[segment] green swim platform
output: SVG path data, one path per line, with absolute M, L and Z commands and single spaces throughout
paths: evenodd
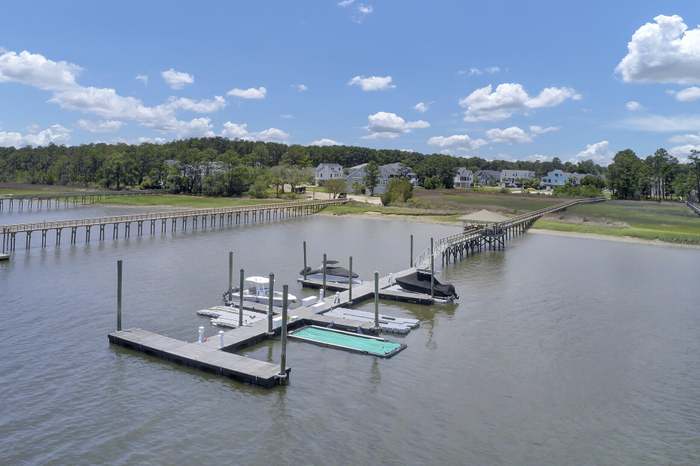
M 318 345 L 386 358 L 391 357 L 407 347 L 406 345 L 391 341 L 382 338 L 348 332 L 328 328 L 313 326 L 304 326 L 289 333 L 289 337 L 309 342 Z

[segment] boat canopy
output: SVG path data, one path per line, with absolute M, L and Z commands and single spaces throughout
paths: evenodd
M 252 276 L 250 277 L 245 278 L 246 283 L 247 282 L 251 282 L 257 285 L 265 285 L 269 284 L 269 278 L 260 276 Z

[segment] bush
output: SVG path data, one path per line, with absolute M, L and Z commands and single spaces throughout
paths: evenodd
M 251 197 L 258 198 L 263 198 L 267 197 L 267 193 L 268 187 L 267 181 L 263 179 L 258 179 L 253 183 L 249 189 L 248 193 Z
M 358 182 L 354 182 L 352 186 L 354 194 L 361 195 L 365 194 L 366 190 L 366 188 L 364 184 Z
M 409 180 L 405 178 L 392 178 L 388 183 L 386 191 L 382 194 L 381 198 L 383 205 L 387 206 L 393 203 L 405 203 L 413 196 L 413 186 Z
M 554 196 L 571 197 L 599 197 L 603 195 L 601 189 L 591 185 L 574 186 L 570 184 L 560 187 L 555 187 L 553 192 Z
M 443 185 L 441 179 L 437 176 L 432 176 L 425 178 L 423 182 L 423 187 L 426 189 L 438 189 L 443 187 Z

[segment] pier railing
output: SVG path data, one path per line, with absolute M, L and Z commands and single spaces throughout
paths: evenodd
M 459 233 L 438 239 L 434 244 L 432 255 L 435 258 L 443 257 L 445 253 L 456 245 L 468 243 L 478 240 L 483 237 L 492 234 L 499 234 L 524 225 L 529 225 L 544 215 L 563 210 L 576 205 L 601 202 L 607 200 L 603 197 L 593 198 L 577 199 L 552 206 L 524 213 L 502 222 L 498 222 L 486 224 L 469 228 Z M 430 267 L 431 253 L 429 247 L 419 255 L 416 264 L 416 268 L 426 268 Z
M 700 215 L 700 206 L 689 201 L 686 201 L 686 205 L 697 214 Z

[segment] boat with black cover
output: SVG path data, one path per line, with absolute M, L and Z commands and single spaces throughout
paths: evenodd
M 357 273 L 350 274 L 349 270 L 341 266 L 338 266 L 338 261 L 334 260 L 326 260 L 326 282 L 343 283 L 348 284 L 351 278 L 353 285 L 358 285 L 362 284 L 362 281 Z M 315 269 L 309 267 L 300 271 L 300 275 L 302 276 L 306 275 L 306 279 L 313 280 L 323 280 L 323 265 L 322 265 Z
M 431 290 L 431 271 L 419 269 L 414 272 L 398 277 L 394 279 L 399 286 L 405 290 L 419 293 L 430 294 Z M 433 288 L 435 297 L 453 300 L 458 298 L 454 285 L 447 283 L 441 283 L 437 278 L 433 278 Z

